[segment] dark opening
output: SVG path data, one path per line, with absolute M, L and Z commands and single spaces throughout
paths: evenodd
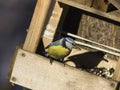
M 54 39 L 55 40 L 56 40 L 62 37 L 66 37 L 67 35 L 62 32 L 64 32 L 68 33 L 68 32 L 73 34 L 77 34 L 79 26 L 79 25 L 81 18 L 82 14 L 81 10 L 78 9 L 67 5 L 63 5 L 62 3 L 63 11 L 58 25 Z
M 109 12 L 113 11 L 118 10 L 116 7 L 111 4 L 109 4 L 108 7 L 107 12 Z
M 78 29 L 81 17 L 82 12 L 81 14 L 80 10 L 76 9 L 77 8 L 70 7 L 67 14 L 63 24 L 63 26 L 62 30 L 66 32 L 71 32 L 69 33 L 77 34 Z

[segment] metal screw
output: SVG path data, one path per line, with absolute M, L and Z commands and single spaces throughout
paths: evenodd
M 16 77 L 12 77 L 11 79 L 12 81 L 16 81 Z
M 110 85 L 111 87 L 115 87 L 115 83 L 111 83 Z
M 23 58 L 24 57 L 27 55 L 24 53 L 21 54 Z

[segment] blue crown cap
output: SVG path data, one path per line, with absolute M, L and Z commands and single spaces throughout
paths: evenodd
M 71 43 L 74 43 L 74 40 L 73 39 L 69 37 L 65 37 L 65 40 Z

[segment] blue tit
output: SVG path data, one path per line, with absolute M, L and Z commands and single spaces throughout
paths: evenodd
M 51 58 L 56 59 L 62 62 L 63 62 L 64 57 L 65 57 L 70 54 L 71 51 L 74 46 L 75 43 L 73 39 L 69 37 L 64 37 L 66 38 L 61 38 L 61 39 L 51 43 L 45 48 L 47 53 L 50 58 L 50 63 L 52 64 L 53 60 Z

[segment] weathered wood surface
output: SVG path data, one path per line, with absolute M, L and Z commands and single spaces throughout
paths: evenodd
M 120 16 L 120 10 L 114 10 L 116 11 L 109 12 L 109 14 L 114 15 L 118 17 Z
M 107 22 L 96 18 L 94 18 L 90 16 L 84 15 L 83 13 L 79 28 L 78 32 L 78 36 L 79 35 L 83 37 L 94 41 L 99 43 L 104 44 L 109 46 L 114 47 L 118 49 L 120 49 L 120 42 L 119 42 L 120 40 L 119 35 L 120 37 L 119 29 L 120 31 L 120 26 L 110 23 Z M 113 78 L 115 80 L 120 81 L 120 72 L 119 74 L 120 70 L 119 72 L 120 68 L 120 62 L 118 58 L 120 57 L 116 57 L 114 56 L 108 55 L 108 57 L 109 57 L 114 60 L 114 59 L 118 61 L 118 63 L 116 65 L 115 72 Z M 99 6 L 101 5 L 100 2 L 98 6 L 97 3 L 96 5 L 97 1 L 96 0 L 96 3 L 94 1 L 93 7 L 96 9 L 98 9 L 102 11 L 106 11 L 108 9 L 106 8 L 102 8 L 102 6 Z M 108 14 L 114 15 L 118 17 L 120 16 L 120 12 L 118 9 L 117 11 L 113 11 Z M 103 48 L 102 46 L 101 48 Z M 111 64 L 112 66 L 112 63 Z
M 31 52 L 35 52 L 37 48 L 38 42 L 39 44 L 40 36 L 41 34 L 43 30 L 42 31 L 44 23 L 47 15 L 48 9 L 49 11 L 49 7 L 50 5 L 52 0 L 38 0 L 37 3 L 33 16 L 30 26 L 28 30 L 28 32 L 25 42 L 23 46 L 23 49 Z
M 99 19 L 91 17 L 92 16 L 83 15 L 82 18 L 81 22 L 79 27 L 78 34 L 79 35 L 90 40 L 92 40 L 96 42 L 100 42 L 99 43 L 107 45 L 112 47 L 116 46 L 115 45 L 114 46 L 115 42 L 116 33 L 114 29 L 114 25 L 112 24 Z
M 59 22 L 61 14 L 62 14 L 63 8 L 60 7 L 58 3 L 59 2 L 56 2 L 54 8 L 52 12 L 52 14 L 49 21 L 43 34 L 43 39 L 44 47 L 45 47 L 50 43 L 53 41 L 54 35 L 56 31 L 57 26 Z
M 108 7 L 108 4 L 104 1 L 106 0 L 94 0 L 93 5 L 92 7 L 98 10 L 106 12 Z
M 120 42 L 119 42 L 120 40 L 119 35 L 120 37 L 119 29 L 120 31 L 120 26 L 115 25 L 101 20 L 85 15 L 83 15 L 82 18 L 78 32 L 78 36 L 79 35 L 83 37 L 94 41 L 99 43 L 107 45 L 113 47 L 120 49 Z M 113 78 L 115 80 L 120 81 L 120 59 L 117 59 L 120 57 L 116 57 L 114 56 L 108 55 L 108 57 L 114 60 L 115 60 L 119 61 L 116 63 L 115 72 Z M 110 62 L 111 60 L 108 62 L 110 63 L 112 67 L 113 62 Z M 103 66 L 105 67 L 104 64 Z M 91 23 L 88 23 L 89 22 Z
M 65 67 L 64 65 L 54 61 L 52 65 L 50 64 L 49 59 L 46 58 L 23 50 L 21 49 L 19 49 L 15 59 L 15 62 L 13 70 L 11 76 L 10 82 L 35 90 L 115 90 L 117 83 L 113 81 L 102 78 L 91 74 L 78 69 L 73 68 L 66 65 Z
M 119 30 L 116 30 L 118 26 L 113 24 L 99 19 L 89 16 L 83 14 L 82 17 L 79 28 L 78 32 L 78 36 L 79 35 L 83 37 L 94 41 L 99 43 L 103 44 L 113 47 L 120 49 L 116 46 L 118 46 L 117 44 L 120 42 L 116 42 L 116 41 L 119 36 L 117 35 L 116 35 L 118 31 Z M 94 2 L 93 7 L 96 9 L 98 9 L 102 11 L 106 11 L 107 9 L 107 4 L 106 4 L 106 8 L 103 8 L 101 4 L 101 3 L 104 3 L 105 4 L 103 1 L 105 0 L 101 0 L 101 1 L 102 2 L 97 5 L 95 5 L 99 2 L 98 1 Z M 116 11 L 113 12 L 114 14 L 114 15 L 119 16 L 118 11 L 117 14 L 116 13 L 115 15 Z M 113 15 L 111 14 L 112 12 L 111 12 L 110 14 Z M 89 22 L 91 23 L 88 23 Z
M 82 4 L 82 5 L 91 6 L 92 2 L 92 0 L 75 0 L 76 2 Z
M 120 58 L 119 56 L 118 63 L 116 65 L 115 72 L 113 78 L 115 80 L 120 81 Z M 120 49 L 119 45 L 120 47 L 120 26 L 118 27 L 117 25 L 115 28 L 116 32 L 116 36 L 115 43 L 116 48 Z
M 115 72 L 113 78 L 115 80 L 120 82 L 120 56 L 119 59 L 115 68 Z
M 92 8 L 89 7 L 81 4 L 73 0 L 56 0 L 58 1 L 65 4 L 69 5 L 82 10 L 95 14 L 103 17 L 109 19 L 119 22 L 120 22 L 120 18 L 113 15 L 111 15 L 108 13 L 103 12 L 99 10 Z

